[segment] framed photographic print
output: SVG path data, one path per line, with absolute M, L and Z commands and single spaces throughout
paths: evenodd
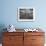
M 18 10 L 18 21 L 35 21 L 35 8 L 27 7 L 19 7 Z

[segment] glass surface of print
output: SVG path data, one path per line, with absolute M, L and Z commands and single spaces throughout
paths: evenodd
M 34 8 L 24 7 L 19 7 L 18 10 L 18 21 L 34 21 L 35 19 L 35 9 Z

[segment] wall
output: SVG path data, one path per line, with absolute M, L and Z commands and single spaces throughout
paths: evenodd
M 21 29 L 26 28 L 30 28 L 28 27 L 32 28 L 30 27 L 34 28 L 39 27 L 40 24 L 40 27 L 45 28 L 46 28 L 46 7 L 45 3 L 46 5 L 46 0 L 0 0 L 0 13 L 1 11 L 0 18 L 0 25 L 3 25 L 3 27 L 9 25 L 9 24 L 13 24 L 16 28 L 23 28 Z M 18 22 L 17 19 L 17 8 L 20 7 L 34 7 L 35 8 L 35 12 L 36 18 L 34 22 Z

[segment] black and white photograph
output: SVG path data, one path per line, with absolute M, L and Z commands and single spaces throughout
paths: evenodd
M 26 8 L 21 7 L 19 8 L 18 9 L 18 20 L 21 21 L 34 21 L 35 19 L 35 11 L 34 10 L 36 9 L 32 8 L 27 7 L 29 8 L 26 7 Z

